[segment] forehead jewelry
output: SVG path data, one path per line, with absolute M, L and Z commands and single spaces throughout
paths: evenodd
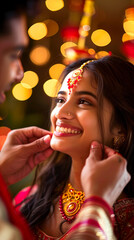
M 88 60 L 88 61 L 84 63 L 77 69 L 73 72 L 71 77 L 67 80 L 67 84 L 69 91 L 69 95 L 70 95 L 73 88 L 77 86 L 77 83 L 81 80 L 83 72 L 83 70 L 84 66 L 91 62 L 95 61 L 93 60 Z

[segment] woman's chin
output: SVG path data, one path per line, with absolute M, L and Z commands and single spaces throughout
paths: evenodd
M 53 150 L 58 151 L 63 153 L 68 154 L 68 153 L 67 149 L 65 145 L 60 143 L 61 142 L 56 141 L 52 139 L 51 138 L 50 146 Z
M 61 144 L 57 144 L 59 143 L 52 138 L 50 142 L 50 146 L 53 150 L 57 151 L 61 151 Z

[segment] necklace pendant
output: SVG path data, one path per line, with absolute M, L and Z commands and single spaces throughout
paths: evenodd
M 74 220 L 80 209 L 85 199 L 85 195 L 84 192 L 80 191 L 76 191 L 71 185 L 72 184 L 68 184 L 67 188 L 63 193 L 60 198 L 59 205 L 60 212 L 64 219 L 70 223 Z

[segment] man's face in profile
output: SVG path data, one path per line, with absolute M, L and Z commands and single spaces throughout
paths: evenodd
M 28 38 L 26 29 L 26 20 L 25 16 L 22 15 L 22 16 L 10 19 L 8 22 L 9 32 L 8 34 L 2 35 L 0 37 L 0 103 L 4 103 L 6 97 L 4 92 L 8 91 L 13 83 L 21 81 L 22 78 L 24 73 L 22 64 L 20 58 L 22 54 L 24 48 L 27 46 L 28 42 Z

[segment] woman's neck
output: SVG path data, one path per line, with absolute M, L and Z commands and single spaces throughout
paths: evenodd
M 79 159 L 78 158 L 76 162 L 73 158 L 72 160 L 72 164 L 70 174 L 69 181 L 71 184 L 75 189 L 76 190 L 84 191 L 83 190 L 81 183 L 81 172 L 84 166 L 85 161 L 82 161 Z

